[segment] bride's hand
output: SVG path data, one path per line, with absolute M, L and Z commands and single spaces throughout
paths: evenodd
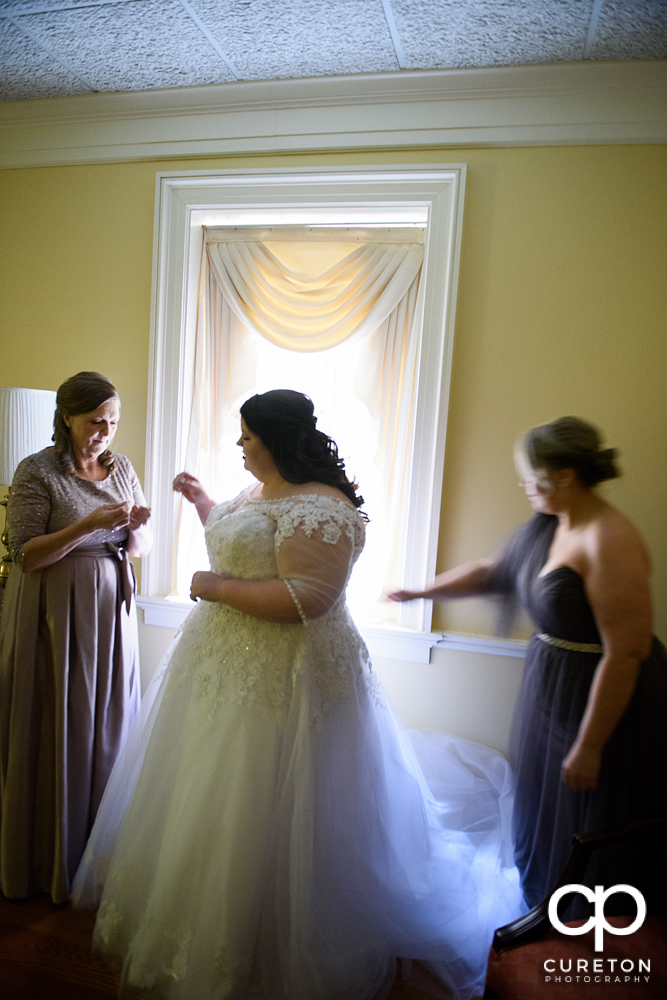
M 220 584 L 226 578 L 210 571 L 199 571 L 194 574 L 191 582 L 190 595 L 191 600 L 196 601 L 200 599 L 213 602 L 222 601 Z
M 182 472 L 174 478 L 172 485 L 173 490 L 180 493 L 190 502 L 195 504 L 200 500 L 206 498 L 207 496 L 199 480 L 195 477 L 186 472 Z

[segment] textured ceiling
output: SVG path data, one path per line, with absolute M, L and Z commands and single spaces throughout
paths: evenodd
M 187 86 L 243 80 L 259 80 L 437 68 L 478 67 L 583 60 L 661 59 L 667 57 L 667 0 L 112 0 L 0 0 L 0 96 L 6 101 L 90 93 Z

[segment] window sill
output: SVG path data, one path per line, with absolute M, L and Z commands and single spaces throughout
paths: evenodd
M 389 624 L 380 625 L 359 623 L 359 629 L 373 657 L 428 664 L 431 659 L 431 649 L 436 648 L 523 658 L 528 644 L 524 641 L 500 639 L 454 632 L 421 632 Z M 144 611 L 144 623 L 147 625 L 177 629 L 182 625 L 193 606 L 191 602 L 183 602 L 176 599 L 137 596 L 137 605 Z

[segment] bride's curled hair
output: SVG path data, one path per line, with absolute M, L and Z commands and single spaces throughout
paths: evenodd
M 260 438 L 270 453 L 281 476 L 288 482 L 295 484 L 317 481 L 340 489 L 358 509 L 363 503 L 363 497 L 358 494 L 358 485 L 346 476 L 343 458 L 339 457 L 336 443 L 327 435 L 317 429 L 313 403 L 305 394 L 290 389 L 277 389 L 253 396 L 244 402 L 240 411 L 247 427 Z

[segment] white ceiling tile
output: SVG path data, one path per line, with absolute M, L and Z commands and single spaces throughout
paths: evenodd
M 226 82 L 235 78 L 224 60 L 228 59 L 241 78 L 251 80 L 391 71 L 399 68 L 381 0 L 104 0 L 0 0 L 0 12 L 11 12 L 17 24 L 35 37 L 31 40 L 0 16 L 0 33 L 5 50 L 0 76 L 5 101 L 85 92 L 86 82 L 99 91 L 120 91 Z M 389 0 L 407 69 L 471 67 L 582 60 L 594 0 Z M 592 59 L 654 59 L 667 57 L 667 0 L 604 0 L 591 53 Z M 197 16 L 215 40 L 213 44 L 196 24 Z
M 111 6 L 126 3 L 143 3 L 145 0 L 0 0 L 0 12 L 8 12 L 15 15 L 21 15 L 51 11 L 76 10 L 89 9 L 96 6 Z
M 0 3 L 0 10 L 15 14 L 22 13 L 34 9 L 55 9 L 63 6 L 63 0 L 3 0 Z
M 592 59 L 655 59 L 667 57 L 667 0 L 605 0 L 601 10 L 600 18 L 591 54 Z
M 51 13 L 21 16 L 19 23 L 27 26 L 34 36 L 51 48 L 99 91 L 117 91 L 202 84 L 233 80 L 233 75 L 177 0 L 136 0 L 130 3 L 119 3 Z
M 10 14 L 23 16 L 27 14 L 54 11 L 60 11 L 72 9 L 81 10 L 97 6 L 109 6 L 122 3 L 141 3 L 143 0 L 0 0 L 0 13 L 6 12 Z
M 83 82 L 78 80 L 38 45 L 9 22 L 0 23 L 0 101 L 12 101 L 59 96 L 64 94 L 71 95 L 90 92 Z
M 390 0 L 406 58 L 406 68 L 445 68 L 580 60 L 582 56 L 594 0 Z
M 391 38 L 380 0 L 244 0 L 189 0 L 243 79 L 263 79 L 328 75 L 397 70 L 398 66 Z

